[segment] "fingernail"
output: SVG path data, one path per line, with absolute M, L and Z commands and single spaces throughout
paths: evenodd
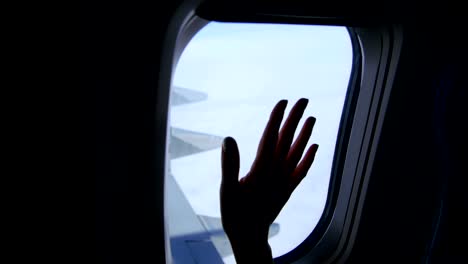
M 285 108 L 287 105 L 288 101 L 286 99 L 282 99 L 281 101 L 280 99 L 279 105 L 283 108 Z
M 225 151 L 230 148 L 230 146 L 232 143 L 234 139 L 231 137 L 229 136 L 225 138 L 224 139 L 222 143 L 222 147 L 223 151 Z
M 226 142 L 227 138 L 227 137 L 223 139 L 222 144 L 222 151 L 225 152 L 226 152 L 227 144 Z
M 315 124 L 316 120 L 316 118 L 312 116 L 311 116 L 307 119 L 311 121 L 308 122 L 312 122 L 310 123 Z

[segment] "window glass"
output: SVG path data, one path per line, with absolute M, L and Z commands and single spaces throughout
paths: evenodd
M 309 145 L 318 143 L 320 148 L 308 175 L 297 188 L 271 228 L 269 242 L 275 257 L 289 252 L 302 242 L 313 230 L 322 214 L 326 200 L 338 130 L 352 65 L 352 51 L 351 42 L 347 29 L 343 27 L 298 25 L 220 23 L 211 22 L 196 34 L 184 51 L 178 63 L 173 81 L 170 115 L 170 176 L 174 178 L 193 209 L 205 226 L 220 224 L 219 191 L 221 176 L 220 154 L 222 138 L 232 136 L 237 140 L 240 152 L 240 177 L 247 173 L 255 156 L 258 143 L 273 106 L 281 99 L 289 99 L 287 114 L 294 103 L 301 97 L 309 98 L 309 103 L 297 130 L 296 136 L 307 116 L 315 116 L 317 120 Z M 234 263 L 232 254 L 218 243 L 216 247 L 225 263 Z

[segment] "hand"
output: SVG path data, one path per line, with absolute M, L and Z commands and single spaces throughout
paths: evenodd
M 309 148 L 301 162 L 302 155 L 312 132 L 315 121 L 314 117 L 307 118 L 301 132 L 292 146 L 294 133 L 308 103 L 308 99 L 300 99 L 292 109 L 280 132 L 279 130 L 287 104 L 287 100 L 282 100 L 274 107 L 260 142 L 255 160 L 249 172 L 239 182 L 239 151 L 235 140 L 230 137 L 225 138 L 222 149 L 222 179 L 220 193 L 221 214 L 223 227 L 231 243 L 237 263 L 272 263 L 271 251 L 267 241 L 269 228 L 297 186 L 306 175 L 313 162 L 318 145 L 314 144 Z

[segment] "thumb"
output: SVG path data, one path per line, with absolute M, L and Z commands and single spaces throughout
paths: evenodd
M 222 149 L 221 159 L 222 171 L 222 181 L 221 183 L 222 187 L 227 188 L 234 186 L 238 184 L 239 168 L 239 152 L 236 141 L 231 137 L 227 137 L 223 140 Z

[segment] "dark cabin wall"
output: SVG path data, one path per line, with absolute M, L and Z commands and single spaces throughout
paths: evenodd
M 95 252 L 97 263 L 164 263 L 163 209 L 162 205 L 163 185 L 161 180 L 162 175 L 155 175 L 155 148 L 160 148 L 165 146 L 155 146 L 155 105 L 161 54 L 162 41 L 171 17 L 181 0 L 166 1 L 83 1 L 80 5 L 80 38 L 81 44 L 80 59 L 81 89 L 80 94 L 81 106 L 81 177 L 91 177 L 95 187 Z
M 404 42 L 401 59 L 394 84 L 370 182 L 356 240 L 349 263 L 373 262 L 378 263 L 466 263 L 467 256 L 463 249 L 466 244 L 467 222 L 466 175 L 463 171 L 461 157 L 465 151 L 460 147 L 466 140 L 461 132 L 466 115 L 466 110 L 461 110 L 466 102 L 466 80 L 463 76 L 467 56 L 466 47 L 463 43 L 460 24 L 452 23 L 406 23 L 404 33 Z

